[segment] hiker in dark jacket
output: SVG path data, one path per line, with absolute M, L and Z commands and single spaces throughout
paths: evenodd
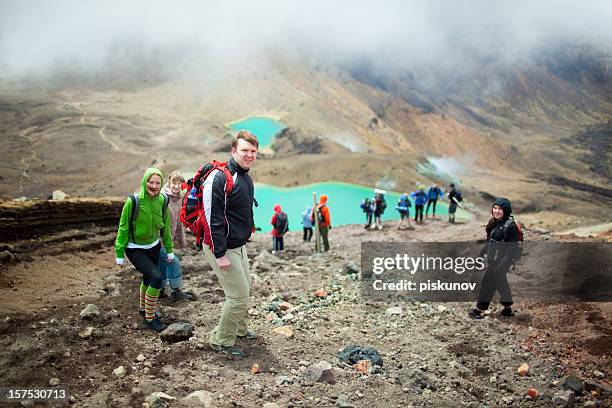
M 243 169 L 234 159 L 229 159 L 227 168 L 235 179 L 232 192 L 228 195 L 226 204 L 225 195 L 225 175 L 222 171 L 214 170 L 206 180 L 203 187 L 203 201 L 206 205 L 210 205 L 210 210 L 205 213 L 210 216 L 209 229 L 205 234 L 210 234 L 212 241 L 212 249 L 216 258 L 222 258 L 228 249 L 240 248 L 245 245 L 251 234 L 254 223 L 253 218 L 254 186 L 247 170 Z
M 455 221 L 455 214 L 458 204 L 457 196 L 457 192 L 455 186 L 455 184 L 451 183 L 449 187 L 448 197 L 449 199 L 448 216 L 449 214 L 449 223 L 454 223 Z
M 382 230 L 383 226 L 382 220 L 381 218 L 385 211 L 387 204 L 383 193 L 377 192 L 374 199 L 375 205 L 374 216 L 375 228 Z
M 513 316 L 514 312 L 511 307 L 513 303 L 511 291 L 507 278 L 507 274 L 515 258 L 519 239 L 519 231 L 511 215 L 512 211 L 510 200 L 504 198 L 498 198 L 494 203 L 491 211 L 492 217 L 486 225 L 487 243 L 482 253 L 486 253 L 487 261 L 487 269 L 483 278 L 476 308 L 470 311 L 470 316 L 475 319 L 481 319 L 483 312 L 487 310 L 495 292 L 498 291 L 500 295 L 500 302 L 504 307 L 501 313 L 502 316 Z
M 217 168 L 206 179 L 202 188 L 208 230 L 204 231 L 205 237 L 203 251 L 222 287 L 226 297 L 221 312 L 221 318 L 211 335 L 209 342 L 210 349 L 241 358 L 245 354 L 234 345 L 237 337 L 255 339 L 255 334 L 248 329 L 248 312 L 251 282 L 246 244 L 252 233 L 254 224 L 253 218 L 254 190 L 253 182 L 248 173 L 257 158 L 258 139 L 248 131 L 240 131 L 233 140 L 231 151 L 232 158 L 228 162 L 227 167 L 234 180 L 232 192 L 225 197 L 226 174 Z
M 273 254 L 280 252 L 284 249 L 284 245 L 283 238 L 288 229 L 288 221 L 287 214 L 282 211 L 280 204 L 276 204 L 274 207 L 274 213 L 271 220 L 271 224 L 273 227 L 272 231 L 273 243 Z

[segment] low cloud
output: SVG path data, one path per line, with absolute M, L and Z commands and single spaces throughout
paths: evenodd
M 321 1 L 300 2 L 273 0 L 260 2 L 192 1 L 165 2 L 159 1 L 65 1 L 57 2 L 0 0 L 0 75 L 7 77 L 42 76 L 66 69 L 88 74 L 106 70 L 142 70 L 144 66 L 152 71 L 169 73 L 222 70 L 270 56 L 312 58 L 320 61 L 339 62 L 357 58 L 424 70 L 429 66 L 470 69 L 466 56 L 503 58 L 512 61 L 553 39 L 575 41 L 594 41 L 604 44 L 612 41 L 612 3 L 604 0 L 580 1 L 559 0 L 498 2 L 486 1 L 386 1 L 375 5 L 370 1 Z

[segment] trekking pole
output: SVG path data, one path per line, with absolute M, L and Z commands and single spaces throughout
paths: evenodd
M 463 204 L 462 204 L 459 202 L 453 197 L 452 199 L 460 208 L 464 208 Z
M 313 215 L 315 227 L 315 251 L 317 252 L 321 252 L 320 237 L 318 221 L 317 206 L 317 201 L 316 192 L 313 192 Z

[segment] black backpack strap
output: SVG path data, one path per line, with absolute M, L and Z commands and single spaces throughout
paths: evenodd
M 134 242 L 135 244 L 135 236 L 134 232 L 133 223 L 138 215 L 139 209 L 139 200 L 137 195 L 135 194 L 134 194 L 129 197 L 132 202 L 132 208 L 129 220 L 129 232 L 133 243 Z
M 508 230 L 510 226 L 514 223 L 514 220 L 512 216 L 510 216 L 506 222 L 504 224 L 503 228 L 504 242 L 506 241 L 508 234 Z
M 163 196 L 162 214 L 162 221 L 164 224 L 164 228 L 162 228 L 160 232 L 163 238 L 163 235 L 165 227 L 165 219 L 167 211 L 167 209 L 169 205 L 169 197 L 167 194 L 163 193 L 161 193 L 162 198 Z
M 162 220 L 165 220 L 165 218 L 168 206 L 169 206 L 169 197 L 167 194 L 163 193 L 161 193 L 162 196 L 164 200 L 162 208 Z

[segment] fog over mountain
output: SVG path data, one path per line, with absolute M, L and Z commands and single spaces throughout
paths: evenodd
M 145 166 L 155 163 L 166 170 L 192 171 L 202 158 L 227 150 L 227 123 L 249 116 L 266 115 L 279 119 L 289 131 L 257 169 L 259 182 L 287 186 L 330 180 L 371 185 L 391 180 L 398 186 L 412 185 L 425 168 L 431 179 L 439 176 L 431 168 L 461 176 L 464 191 L 484 192 L 486 197 L 502 193 L 524 200 L 517 208 L 540 209 L 570 208 L 573 212 L 601 218 L 599 202 L 612 194 L 608 191 L 610 168 L 608 135 L 612 125 L 612 84 L 609 73 L 612 62 L 612 3 L 608 1 L 386 1 L 376 5 L 370 1 L 310 2 L 275 1 L 251 2 L 204 1 L 56 2 L 0 0 L 0 148 L 13 153 L 1 170 L 0 197 L 34 196 L 42 186 L 78 195 L 127 194 Z M 89 171 L 99 165 L 106 169 L 98 184 L 91 184 Z M 567 184 L 593 195 L 590 200 L 565 192 Z M 496 188 L 499 172 L 512 179 L 503 190 Z M 120 166 L 126 162 L 134 164 L 128 177 Z M 19 191 L 13 191 L 13 179 L 19 179 Z M 366 170 L 356 155 L 366 158 Z M 104 179 L 122 180 L 109 185 Z M 57 174 L 71 173 L 70 180 Z M 543 189 L 552 190 L 541 199 Z
M 146 69 L 163 78 L 195 78 L 276 57 L 332 63 L 366 61 L 380 69 L 394 68 L 427 71 L 432 68 L 438 71 L 468 74 L 478 70 L 482 61 L 495 60 L 511 64 L 525 64 L 541 49 L 563 42 L 585 44 L 604 49 L 609 57 L 609 45 L 612 41 L 612 3 L 604 0 L 582 1 L 497 2 L 483 1 L 387 1 L 376 7 L 370 1 L 308 2 L 266 1 L 262 2 L 186 1 L 167 3 L 159 1 L 108 2 L 98 1 L 65 1 L 61 2 L 27 1 L 13 2 L 2 0 L 0 4 L 0 75 L 5 78 L 43 77 L 61 72 L 91 75 L 110 69 L 118 74 Z

